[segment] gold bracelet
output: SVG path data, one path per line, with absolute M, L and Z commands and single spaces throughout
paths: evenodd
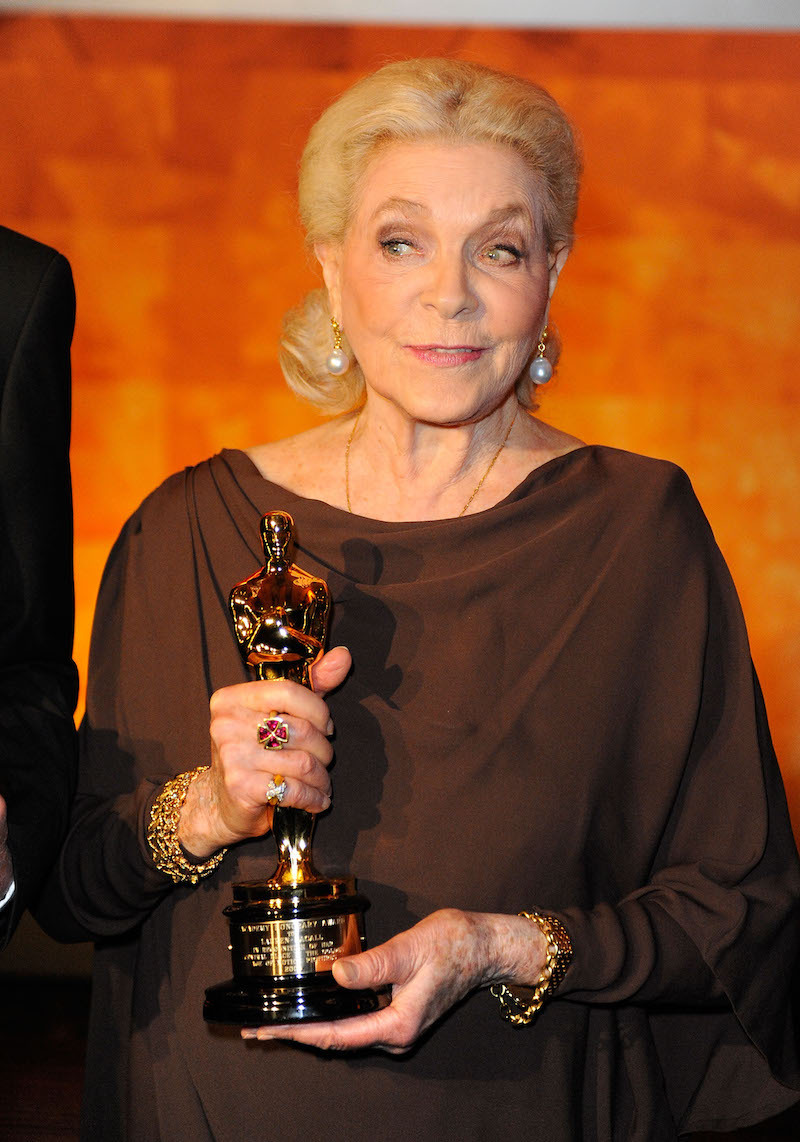
M 500 1001 L 502 1018 L 517 1026 L 530 1024 L 546 1000 L 551 997 L 564 978 L 572 958 L 572 945 L 567 931 L 556 917 L 537 913 L 520 912 L 519 915 L 535 923 L 543 934 L 547 942 L 547 957 L 542 973 L 534 986 L 531 998 L 526 1002 L 513 993 L 505 983 L 495 984 L 490 989 L 491 994 Z
M 147 833 L 147 839 L 156 868 L 170 876 L 175 883 L 191 882 L 194 886 L 202 878 L 213 872 L 222 860 L 227 850 L 225 847 L 204 862 L 196 863 L 188 860 L 178 840 L 177 835 L 181 812 L 189 786 L 194 779 L 208 770 L 209 766 L 201 766 L 191 771 L 180 774 L 166 783 L 152 805 Z

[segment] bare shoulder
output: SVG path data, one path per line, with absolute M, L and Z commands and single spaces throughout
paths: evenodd
M 248 448 L 247 453 L 264 478 L 304 497 L 321 500 L 338 507 L 344 499 L 344 477 L 343 456 L 352 416 L 339 417 L 294 436 Z

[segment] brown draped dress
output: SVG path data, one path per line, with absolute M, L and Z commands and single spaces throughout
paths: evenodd
M 110 555 L 95 619 L 79 800 L 61 868 L 66 933 L 98 940 L 84 1130 L 86 1139 L 300 1142 L 523 1139 L 660 1142 L 687 1130 L 734 1128 L 779 1112 L 800 1098 L 790 995 L 798 938 L 798 861 L 740 609 L 728 572 L 686 476 L 672 464 L 588 445 L 536 468 L 502 503 L 476 515 L 436 522 L 392 523 L 361 518 L 265 482 L 246 454 L 231 450 L 167 480 L 131 518 Z M 368 938 L 374 945 L 442 906 L 501 913 L 535 908 L 557 912 L 572 936 L 576 957 L 559 994 L 526 1029 L 501 1022 L 497 1003 L 484 989 L 468 996 L 401 1058 L 372 1051 L 328 1055 L 284 1043 L 243 1043 L 236 1032 L 203 1024 L 203 989 L 231 975 L 224 908 L 234 881 L 268 875 L 276 861 L 270 836 L 230 849 L 216 874 L 197 885 L 175 887 L 153 866 L 144 837 L 149 808 L 163 781 L 208 760 L 208 698 L 216 688 L 245 679 L 226 604 L 230 587 L 260 566 L 259 517 L 277 508 L 295 516 L 298 564 L 328 581 L 335 605 L 330 645 L 346 644 L 354 656 L 353 674 L 329 700 L 336 726 L 333 805 L 316 826 L 314 862 L 328 874 L 354 873 L 369 899 Z

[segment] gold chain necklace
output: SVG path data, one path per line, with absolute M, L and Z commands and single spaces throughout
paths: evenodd
M 459 513 L 458 518 L 464 515 L 479 492 L 504 448 L 509 438 L 517 418 L 518 406 L 513 418 L 501 442 L 484 473 Z M 345 482 L 346 504 L 348 512 L 352 513 L 350 497 L 350 486 L 349 459 L 351 447 L 363 408 L 363 405 L 357 415 L 347 441 L 345 451 Z

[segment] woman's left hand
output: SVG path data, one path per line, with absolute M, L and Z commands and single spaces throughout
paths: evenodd
M 330 1022 L 316 1022 L 242 1029 L 243 1038 L 286 1039 L 328 1050 L 349 1050 L 373 1047 L 398 1055 L 407 1051 L 427 1028 L 473 989 L 502 979 L 521 983 L 537 981 L 546 961 L 546 945 L 539 928 L 523 918 L 446 909 L 433 913 L 408 930 L 377 947 L 337 961 L 332 970 L 339 985 L 351 989 L 391 987 L 391 1004 L 373 1013 Z

